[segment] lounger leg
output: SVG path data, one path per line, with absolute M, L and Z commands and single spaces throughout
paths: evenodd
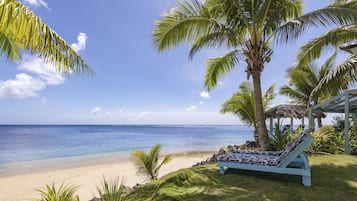
M 224 174 L 225 172 L 225 168 L 223 166 L 219 166 L 219 172 L 220 174 Z
M 303 185 L 307 186 L 311 186 L 311 176 L 302 176 L 302 181 Z

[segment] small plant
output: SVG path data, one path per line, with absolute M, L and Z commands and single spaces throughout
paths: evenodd
M 159 164 L 159 156 L 161 148 L 161 144 L 155 144 L 148 153 L 146 153 L 142 150 L 134 150 L 132 153 L 132 160 L 137 168 L 137 173 L 138 175 L 142 175 L 146 181 L 154 181 L 158 179 L 159 168 L 160 169 L 162 165 L 166 164 L 171 161 L 172 158 L 171 155 L 166 155 L 163 160 Z
M 270 137 L 270 143 L 272 147 L 273 150 L 278 151 L 284 149 L 284 148 L 291 140 L 290 129 L 280 129 L 280 125 L 276 123 L 274 128 L 273 132 Z
M 52 185 L 46 185 L 46 189 L 40 190 L 42 189 L 36 189 L 40 194 L 41 195 L 41 199 L 37 199 L 34 201 L 79 201 L 79 199 L 78 195 L 75 195 L 75 193 L 78 188 L 78 186 L 70 185 L 68 184 L 66 185 L 62 183 L 58 188 L 58 190 L 55 186 L 53 182 Z
M 125 200 L 125 196 L 124 187 L 125 189 L 124 183 L 125 183 L 123 179 L 120 181 L 120 179 L 118 177 L 113 180 L 108 181 L 103 175 L 103 180 L 101 186 L 102 187 L 97 187 L 97 190 L 100 197 L 101 201 L 123 201 Z

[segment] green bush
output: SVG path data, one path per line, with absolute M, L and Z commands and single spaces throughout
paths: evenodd
M 314 141 L 311 145 L 309 149 L 309 151 L 314 152 L 320 152 L 333 153 L 338 153 L 343 152 L 343 147 L 344 143 L 343 132 L 336 132 L 334 126 L 325 126 L 321 127 L 315 132 L 311 134 L 314 139 Z
M 291 141 L 291 137 L 290 130 L 288 129 L 280 129 L 280 125 L 279 124 L 275 124 L 275 126 L 273 132 L 270 136 L 270 144 L 273 150 L 275 151 L 279 151 L 285 148 L 286 145 Z
M 78 187 L 77 186 L 61 184 L 57 189 L 54 184 L 53 182 L 52 185 L 46 185 L 46 188 L 42 190 L 40 189 L 36 189 L 40 194 L 41 195 L 41 199 L 37 199 L 34 201 L 79 201 L 79 199 L 78 195 L 75 195 L 75 191 L 76 191 Z

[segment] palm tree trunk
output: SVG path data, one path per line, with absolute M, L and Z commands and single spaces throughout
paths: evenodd
M 317 118 L 318 122 L 318 126 L 319 128 L 322 127 L 322 118 L 320 117 Z
M 255 107 L 256 111 L 257 129 L 258 136 L 259 140 L 259 146 L 261 150 L 267 150 L 269 147 L 269 140 L 266 126 L 264 113 L 262 99 L 261 87 L 260 76 L 260 72 L 258 71 L 254 71 L 252 75 L 253 79 L 254 91 Z

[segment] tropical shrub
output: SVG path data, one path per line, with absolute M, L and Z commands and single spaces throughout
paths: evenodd
M 97 190 L 100 197 L 101 201 L 123 201 L 125 200 L 125 196 L 124 187 L 125 189 L 124 183 L 125 183 L 123 179 L 120 181 L 120 180 L 117 176 L 114 180 L 110 180 L 108 181 L 103 175 L 103 180 L 101 186 L 102 187 L 97 187 Z
M 75 195 L 75 193 L 78 187 L 76 186 L 62 183 L 57 189 L 55 186 L 53 182 L 52 185 L 46 185 L 46 188 L 42 190 L 40 189 L 36 189 L 40 194 L 41 195 L 41 199 L 37 199 L 34 201 L 79 201 L 79 199 L 78 195 Z
M 137 174 L 143 176 L 145 181 L 154 181 L 158 179 L 159 168 L 160 169 L 162 165 L 166 164 L 172 160 L 172 159 L 171 155 L 166 155 L 160 164 L 158 161 L 161 148 L 161 144 L 155 144 L 148 153 L 142 150 L 136 150 L 132 151 L 132 160 L 134 163 L 137 169 Z
M 343 137 L 343 132 L 335 132 L 335 130 L 334 126 L 328 125 L 330 126 L 324 126 L 320 128 L 315 132 L 312 133 L 312 137 L 314 138 L 314 142 L 310 145 L 309 151 L 314 152 L 338 153 L 343 151 L 344 138 Z
M 290 129 L 280 129 L 281 126 L 280 125 L 276 123 L 272 134 L 270 136 L 270 144 L 273 150 L 278 151 L 282 150 L 291 140 L 291 138 Z

